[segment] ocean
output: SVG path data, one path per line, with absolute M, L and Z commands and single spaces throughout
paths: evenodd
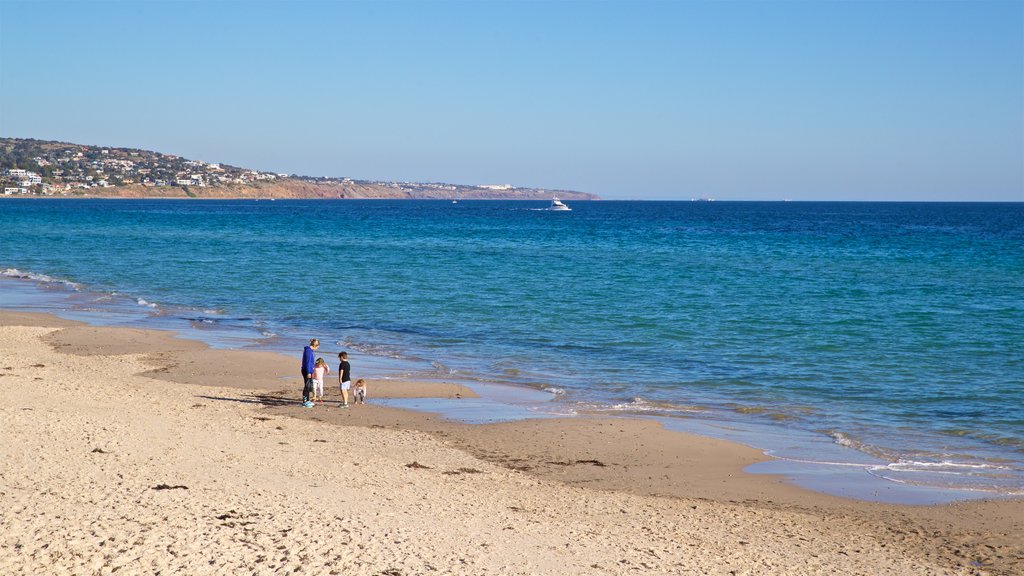
M 0 306 L 54 312 L 99 323 L 176 329 L 217 346 L 278 350 L 298 355 L 304 341 L 317 336 L 331 349 L 349 349 L 364 377 L 440 379 L 545 391 L 545 401 L 529 405 L 537 415 L 609 414 L 659 418 L 683 428 L 742 440 L 790 461 L 848 467 L 876 483 L 993 495 L 1024 495 L 1024 203 L 639 202 L 633 201 L 569 202 L 572 212 L 547 211 L 547 202 L 463 201 L 278 201 L 2 199 L 0 208 Z

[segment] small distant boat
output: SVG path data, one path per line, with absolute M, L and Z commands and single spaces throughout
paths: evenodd
M 459 202 L 456 200 L 452 200 L 452 204 L 456 204 Z
M 571 208 L 564 204 L 558 197 L 553 197 L 549 210 L 556 211 L 571 211 Z

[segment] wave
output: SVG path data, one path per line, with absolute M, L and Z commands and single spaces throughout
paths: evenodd
M 932 462 L 926 461 L 902 460 L 883 466 L 889 470 L 907 472 L 955 473 L 964 473 L 964 471 L 977 470 L 1003 470 L 1012 471 L 1016 469 L 1009 466 L 992 464 L 945 461 Z
M 99 289 L 63 278 L 16 268 L 0 269 L 0 278 L 38 283 L 43 291 L 51 286 L 71 289 L 75 293 L 63 296 L 62 304 L 69 312 L 96 314 L 112 313 L 121 322 L 137 323 L 143 327 L 155 327 L 166 330 L 168 323 L 181 322 L 196 332 L 197 339 L 215 346 L 210 334 L 220 330 L 238 330 L 243 337 L 251 340 L 253 344 L 265 345 L 266 341 L 278 337 L 277 333 L 268 329 L 265 323 L 256 318 L 244 316 L 229 317 L 226 310 L 209 306 L 183 306 L 162 304 L 118 289 Z M 249 346 L 233 340 L 234 345 Z
M 931 462 L 903 461 L 884 464 L 867 464 L 851 462 L 793 458 L 780 456 L 770 451 L 764 451 L 767 455 L 782 461 L 805 464 L 863 469 L 868 474 L 878 479 L 902 485 L 936 489 L 952 489 L 962 491 L 1014 496 L 1024 495 L 1024 487 L 1014 482 L 1017 470 L 1006 467 L 996 467 L 950 462 Z M 936 470 L 941 467 L 952 468 L 952 470 Z
M 702 413 L 706 410 L 697 406 L 658 401 L 653 401 L 640 397 L 635 397 L 629 401 L 612 404 L 594 403 L 581 401 L 575 404 L 579 411 L 593 413 L 612 412 L 666 416 Z
M 942 471 L 914 468 L 893 468 L 894 464 L 881 466 L 867 467 L 865 472 L 879 479 L 907 486 L 930 488 L 953 489 L 959 491 L 983 493 L 1014 497 L 1024 495 L 1024 486 L 1016 482 L 1014 474 L 993 472 L 989 473 Z M 915 463 L 920 465 L 930 463 Z
M 412 357 L 404 353 L 396 347 L 384 344 L 363 342 L 357 341 L 351 338 L 344 338 L 346 339 L 336 341 L 335 344 L 340 347 L 352 350 L 368 355 L 388 358 L 402 360 L 417 360 L 418 358 Z
M 857 440 L 840 431 L 830 430 L 825 432 L 833 439 L 835 444 L 863 453 L 881 460 L 893 462 L 899 460 L 899 454 L 893 451 Z
M 26 271 L 22 271 L 15 268 L 9 268 L 0 272 L 0 276 L 12 278 L 30 280 L 43 283 L 63 285 L 77 291 L 81 291 L 81 285 L 70 280 L 54 277 L 48 275 Z
M 778 422 L 793 420 L 797 420 L 801 417 L 791 413 L 783 412 L 771 407 L 761 406 L 753 406 L 731 405 L 732 409 L 739 414 L 764 416 Z
M 449 367 L 440 362 L 435 360 L 431 362 L 432 367 L 439 373 L 447 375 L 451 375 L 456 373 L 456 370 Z
M 910 458 L 893 450 L 872 445 L 855 439 L 844 433 L 832 430 L 827 432 L 835 444 L 852 449 L 884 461 L 880 464 L 846 464 L 835 462 L 806 462 L 813 463 L 862 467 L 868 473 L 880 479 L 906 485 L 936 488 L 943 488 L 1010 495 L 1024 495 L 1024 487 L 1019 480 L 1024 470 L 1007 462 L 978 461 L 966 454 L 963 461 L 950 459 L 951 454 L 934 454 L 935 458 Z M 787 458 L 782 459 L 791 461 L 804 462 Z

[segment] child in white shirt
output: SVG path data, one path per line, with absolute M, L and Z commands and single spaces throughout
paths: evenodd
M 314 397 L 317 402 L 323 403 L 324 387 L 324 377 L 330 370 L 323 358 L 317 358 L 314 369 L 313 378 Z

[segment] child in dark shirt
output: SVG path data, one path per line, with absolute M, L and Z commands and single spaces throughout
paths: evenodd
M 351 387 L 350 374 L 350 365 L 348 361 L 348 356 L 346 352 L 342 352 L 338 355 L 340 362 L 338 370 L 339 385 L 343 401 L 342 407 L 348 407 L 348 393 Z

